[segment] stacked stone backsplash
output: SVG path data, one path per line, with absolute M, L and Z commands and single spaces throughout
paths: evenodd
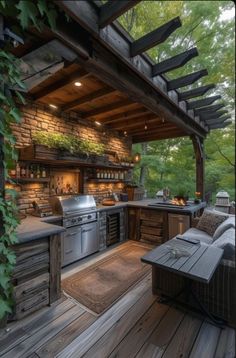
M 115 152 L 122 157 L 126 157 L 130 155 L 131 149 L 131 139 L 127 137 L 123 137 L 116 133 L 103 128 L 97 128 L 91 122 L 82 120 L 76 112 L 64 113 L 60 113 L 56 111 L 51 111 L 48 107 L 29 102 L 28 104 L 20 108 L 23 115 L 21 123 L 16 125 L 12 126 L 13 132 L 17 140 L 16 147 L 21 148 L 32 144 L 32 133 L 36 131 L 46 131 L 56 133 L 71 134 L 76 135 L 82 139 L 88 139 L 98 143 L 103 143 L 106 150 L 110 150 Z M 20 211 L 26 213 L 31 213 L 33 210 L 32 202 L 35 200 L 40 203 L 46 203 L 49 196 L 49 184 L 34 183 L 32 184 L 22 184 L 15 187 L 19 192 L 19 197 L 18 202 Z M 103 185 L 95 183 L 92 185 L 85 182 L 84 189 L 84 193 L 95 195 L 100 199 L 107 196 L 110 190 L 116 192 L 120 192 L 122 189 L 122 184 L 103 184 Z

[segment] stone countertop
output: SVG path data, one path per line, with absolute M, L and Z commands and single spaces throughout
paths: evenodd
M 17 229 L 17 233 L 18 243 L 23 243 L 56 234 L 59 234 L 65 231 L 64 227 L 56 225 L 51 224 L 47 222 L 45 222 L 45 219 L 50 219 L 48 218 L 39 218 L 41 217 L 28 216 L 27 218 L 23 219 Z M 59 217 L 55 216 L 54 221 L 56 217 L 58 219 L 62 217 Z
M 206 207 L 206 203 L 202 202 L 198 204 L 194 204 L 194 203 L 188 206 L 180 207 L 168 206 L 164 204 L 163 204 L 156 199 L 143 199 L 145 200 L 134 201 L 122 202 L 118 202 L 113 206 L 104 206 L 101 204 L 97 205 L 97 209 L 98 211 L 111 210 L 115 208 L 130 207 L 135 207 L 146 208 L 171 212 L 175 213 L 192 214 L 197 211 L 201 209 Z M 154 204 L 158 203 L 158 205 Z

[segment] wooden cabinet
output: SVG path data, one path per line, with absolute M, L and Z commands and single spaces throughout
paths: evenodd
M 154 210 L 146 209 L 141 209 L 140 216 L 140 241 L 146 242 L 154 244 L 159 245 L 166 241 L 167 237 L 167 213 L 163 211 Z
M 127 222 L 128 230 L 128 239 L 138 241 L 140 238 L 140 209 L 138 208 L 128 208 L 128 219 L 127 217 L 128 224 Z
M 60 266 L 61 262 L 60 257 L 60 235 L 53 235 L 40 239 L 31 241 L 13 246 L 13 249 L 16 255 L 16 263 L 13 274 L 13 286 L 14 284 L 13 296 L 15 303 L 11 319 L 20 319 L 33 312 L 57 300 L 60 296 L 60 283 L 61 279 L 60 272 Z
M 190 216 L 186 215 L 175 214 L 169 213 L 168 216 L 168 226 L 169 236 L 168 234 L 169 239 L 171 239 L 177 235 L 180 234 L 182 234 L 189 229 L 190 225 Z

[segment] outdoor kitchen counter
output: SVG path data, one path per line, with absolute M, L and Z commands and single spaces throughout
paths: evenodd
M 100 211 L 107 210 L 111 210 L 114 208 L 131 207 L 148 208 L 154 210 L 159 210 L 171 212 L 175 213 L 192 214 L 193 214 L 199 210 L 205 208 L 207 203 L 203 202 L 202 202 L 198 204 L 194 204 L 187 206 L 183 208 L 179 207 L 174 207 L 162 205 L 161 204 L 153 206 L 153 204 L 156 204 L 158 200 L 156 199 L 143 199 L 145 200 L 134 201 L 122 202 L 118 202 L 113 206 L 105 206 L 101 205 L 101 204 L 97 205 L 97 210 Z
M 57 234 L 59 234 L 65 231 L 65 229 L 61 226 L 51 224 L 45 221 L 49 220 L 51 221 L 62 218 L 56 216 L 48 218 L 43 218 L 31 216 L 28 216 L 28 217 L 22 220 L 20 224 L 17 228 L 17 233 L 18 243 L 23 243 L 34 240 Z

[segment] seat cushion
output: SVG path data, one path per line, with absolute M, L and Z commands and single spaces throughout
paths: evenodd
M 224 250 L 223 259 L 234 261 L 235 259 L 235 229 L 232 227 L 227 230 L 217 239 L 211 245 L 220 248 L 221 248 Z
M 225 231 L 232 227 L 233 228 L 235 228 L 235 216 L 230 216 L 230 217 L 220 224 L 216 230 L 213 236 L 213 241 L 217 240 Z
M 213 238 L 204 231 L 202 231 L 196 228 L 191 228 L 187 230 L 182 236 L 191 239 L 197 239 L 201 241 L 201 242 L 209 245 L 213 242 Z
M 198 229 L 204 231 L 209 235 L 213 237 L 214 234 L 219 225 L 229 217 L 229 215 L 223 213 L 219 213 L 215 211 L 205 210 L 204 211 L 196 227 Z

